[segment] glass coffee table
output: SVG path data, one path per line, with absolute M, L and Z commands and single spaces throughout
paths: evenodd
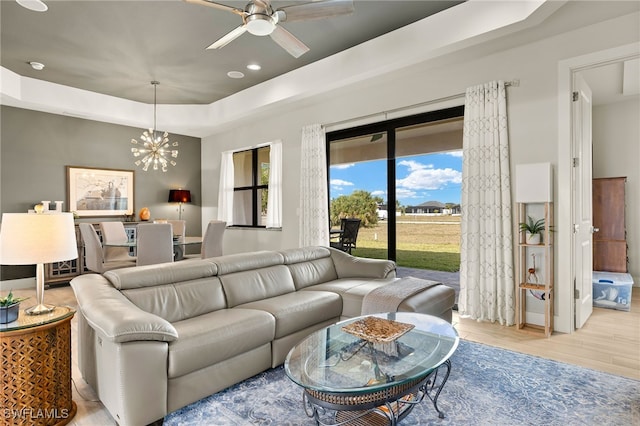
M 409 414 L 412 408 L 426 397 L 431 401 L 440 418 L 444 418 L 444 414 L 437 406 L 438 397 L 446 382 L 451 370 L 450 358 L 458 346 L 459 338 L 456 330 L 451 324 L 437 317 L 417 313 L 397 312 L 358 317 L 341 322 L 315 332 L 294 347 L 289 353 L 285 361 L 285 371 L 290 379 L 303 388 L 303 403 L 306 414 L 321 425 L 394 425 Z

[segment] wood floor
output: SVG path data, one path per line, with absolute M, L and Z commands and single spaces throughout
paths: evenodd
M 555 334 L 549 338 L 536 334 L 490 323 L 482 323 L 467 319 L 462 319 L 454 312 L 453 324 L 463 339 L 577 365 L 635 379 L 640 380 L 640 289 L 634 287 L 631 312 L 625 312 L 607 309 L 595 308 L 592 316 L 580 331 L 570 334 Z M 80 376 L 76 361 L 77 350 L 75 337 L 72 337 L 72 346 L 74 390 L 73 398 L 78 407 L 78 412 L 70 424 L 80 426 L 112 426 L 116 423 Z M 46 289 L 45 298 L 47 303 L 77 307 L 76 301 L 71 288 L 67 286 Z M 15 295 L 36 297 L 33 290 L 15 290 Z M 72 336 L 76 335 L 77 327 L 75 317 L 72 321 Z

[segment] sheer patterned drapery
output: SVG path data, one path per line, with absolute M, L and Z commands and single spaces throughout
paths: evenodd
M 462 203 L 460 284 L 459 309 L 460 314 L 477 320 L 497 321 L 504 325 L 513 325 L 515 320 L 514 299 L 515 291 L 514 286 L 509 148 L 507 124 L 506 89 L 503 80 L 468 88 L 466 92 L 464 117 Z
M 228 227 L 229 226 L 233 225 L 233 209 L 234 187 L 234 174 L 233 151 L 226 151 L 221 154 L 221 162 L 218 201 L 218 219 L 226 222 Z
M 301 155 L 300 190 L 299 243 L 301 247 L 318 245 L 329 246 L 329 218 L 328 205 L 326 149 L 325 133 L 323 127 L 318 124 L 304 126 L 302 132 Z
M 270 158 L 267 205 L 266 228 L 280 228 L 282 225 L 282 143 L 278 141 L 270 144 Z

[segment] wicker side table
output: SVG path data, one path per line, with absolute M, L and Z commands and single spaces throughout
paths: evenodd
M 76 405 L 72 400 L 71 377 L 71 320 L 76 311 L 67 307 L 56 307 L 51 313 L 37 316 L 30 316 L 21 311 L 17 321 L 0 326 L 0 357 L 2 373 L 2 393 L 0 397 L 0 424 L 17 425 L 29 425 L 56 426 L 68 424 L 76 413 Z

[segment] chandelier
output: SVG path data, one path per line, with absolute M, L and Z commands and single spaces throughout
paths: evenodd
M 136 166 L 143 165 L 142 170 L 146 172 L 153 163 L 153 170 L 158 170 L 159 165 L 164 173 L 166 172 L 168 163 L 175 167 L 176 162 L 169 158 L 177 158 L 178 154 L 178 150 L 169 148 L 179 146 L 178 142 L 169 143 L 169 135 L 166 131 L 161 135 L 157 132 L 156 127 L 157 89 L 158 81 L 150 81 L 154 88 L 154 118 L 153 129 L 149 129 L 140 136 L 142 148 L 135 146 L 130 149 L 134 157 L 143 157 L 134 162 Z M 132 139 L 131 143 L 135 145 L 140 144 L 136 139 Z

